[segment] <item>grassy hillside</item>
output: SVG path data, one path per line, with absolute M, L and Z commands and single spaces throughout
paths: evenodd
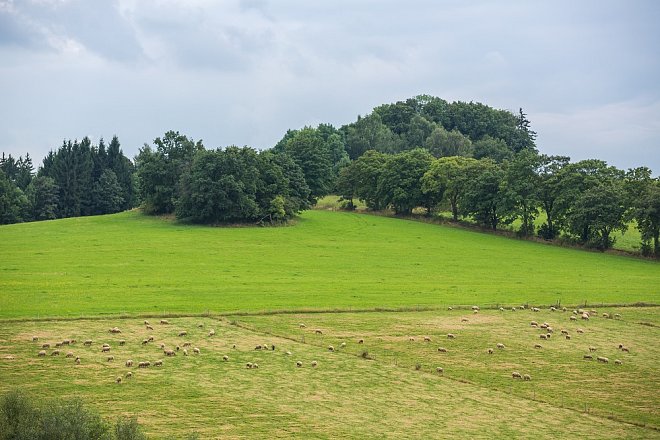
M 657 327 L 640 326 L 634 322 L 648 319 L 647 310 L 624 309 L 621 320 L 596 319 L 582 324 L 586 333 L 577 335 L 565 312 L 483 312 L 463 324 L 461 312 L 327 314 L 245 317 L 218 320 L 206 318 L 172 318 L 168 326 L 152 321 L 154 330 L 147 330 L 140 319 L 0 322 L 0 393 L 15 387 L 38 397 L 81 398 L 111 420 L 120 414 L 136 415 L 152 439 L 198 432 L 201 438 L 504 438 L 658 438 L 658 358 L 653 348 L 658 336 Z M 541 351 L 532 348 L 539 331 L 528 327 L 531 317 L 552 322 L 557 328 L 570 327 L 574 340 L 549 340 Z M 77 338 L 77 344 L 61 347 L 61 356 L 36 356 L 44 341 L 53 344 L 64 339 Z M 597 345 L 599 355 L 611 356 L 608 365 L 581 359 L 589 344 Z M 183 355 L 183 342 L 200 348 L 200 354 Z M 161 367 L 137 368 L 137 362 L 163 360 Z M 176 357 L 164 357 L 160 344 L 169 349 L 181 345 Z M 515 369 L 532 377 L 531 381 L 513 380 L 511 374 Z M 485 349 L 503 341 L 507 347 L 489 356 Z M 630 345 L 630 353 L 616 352 L 618 341 Z M 69 351 L 82 359 L 79 365 L 64 355 Z M 255 345 L 275 345 L 275 350 L 255 350 Z M 107 331 L 117 325 L 123 333 L 114 336 Z M 99 349 L 104 342 L 112 348 L 106 355 Z M 449 348 L 448 354 L 437 353 L 438 344 Z M 451 330 L 457 339 L 449 342 L 444 335 Z M 259 369 L 246 369 L 247 362 L 258 363 Z M 623 365 L 614 365 L 614 356 L 622 357 Z M 85 339 L 94 340 L 91 347 L 81 345 Z M 129 358 L 136 364 L 130 369 L 124 365 Z M 152 343 L 140 343 L 149 336 L 155 337 Z M 430 336 L 433 342 L 423 343 L 422 336 Z M 329 343 L 337 347 L 334 353 L 327 349 Z M 189 333 L 184 337 L 176 336 L 183 329 Z M 445 372 L 439 375 L 435 367 L 442 366 Z M 209 329 L 214 329 L 217 335 L 208 337 Z M 372 359 L 361 357 L 366 350 Z
M 131 212 L 114 215 L 0 226 L 0 318 L 91 315 L 129 313 L 191 313 L 312 308 L 316 309 L 433 306 L 456 304 L 583 303 L 604 303 L 660 302 L 660 263 L 574 250 L 421 223 L 342 212 L 307 211 L 295 226 L 275 228 L 215 228 L 184 225 Z

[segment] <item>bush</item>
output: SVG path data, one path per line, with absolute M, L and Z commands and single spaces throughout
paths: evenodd
M 114 432 L 116 440 L 146 440 L 147 438 L 143 432 L 137 421 L 137 417 L 128 418 L 124 417 L 118 419 L 115 426 Z

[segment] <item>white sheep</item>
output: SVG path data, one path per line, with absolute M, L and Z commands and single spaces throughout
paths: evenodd
M 610 360 L 606 357 L 599 356 L 598 358 L 597 356 L 597 361 L 604 363 L 608 363 L 609 361 Z
M 540 344 L 535 344 L 534 348 L 537 349 L 541 349 L 542 347 L 542 345 Z
M 547 336 L 546 334 L 542 334 L 538 336 L 540 336 L 540 339 L 547 340 Z
M 196 347 L 193 348 L 193 353 L 196 354 L 200 354 L 200 349 Z
M 442 367 L 436 367 L 436 372 L 440 374 L 443 374 L 444 370 Z
M 130 359 L 126 361 L 125 364 L 126 367 L 132 367 L 133 365 L 133 360 Z
M 569 319 L 572 321 L 576 321 L 577 319 L 577 317 L 573 315 L 571 315 Z
M 286 350 L 285 355 L 290 356 L 293 354 L 289 351 L 287 351 Z
M 453 306 L 452 308 L 451 306 L 446 309 L 449 311 L 453 310 Z
M 477 305 L 473 306 L 472 305 L 472 310 L 474 311 L 478 311 L 480 310 L 479 306 L 475 306 Z
M 455 339 L 455 335 L 451 333 L 449 333 L 448 335 L 447 333 L 447 338 L 450 339 Z
M 425 341 L 423 342 L 431 342 L 431 338 L 427 336 L 424 336 L 423 340 Z
M 303 365 L 304 364 L 300 361 L 297 361 L 296 364 L 297 367 L 302 367 Z
M 32 339 L 33 342 L 39 341 L 37 340 L 39 339 L 38 336 L 33 336 Z
M 154 366 L 156 367 L 161 366 L 163 365 L 163 361 L 162 360 L 158 360 L 154 362 Z
M 592 360 L 593 358 L 593 356 L 588 354 L 585 354 L 583 357 L 583 359 Z
M 597 348 L 593 346 L 590 346 L 589 349 L 590 352 L 594 352 L 597 351 Z
M 622 361 L 618 359 L 614 359 L 616 360 L 614 361 L 616 365 L 622 365 Z
M 331 344 L 330 346 L 329 344 L 328 349 L 330 352 L 334 352 L 335 349 L 334 348 Z
M 185 336 L 187 335 L 187 331 L 180 331 L 178 334 L 179 337 Z
M 108 356 L 107 359 L 108 362 L 110 362 L 114 361 L 114 356 Z
M 447 353 L 447 349 L 443 347 L 438 347 L 438 352 L 445 353 Z
M 210 337 L 215 335 L 216 334 L 214 329 L 211 329 L 209 332 L 208 336 Z
M 578 328 L 577 327 L 576 332 L 581 334 L 585 332 L 584 331 L 582 328 Z
M 340 345 L 340 348 L 344 348 L 346 347 L 346 343 L 344 342 L 343 341 Z
M 312 361 L 311 364 L 312 367 L 317 367 L 318 364 L 317 361 Z
M 517 379 L 515 378 L 521 379 L 522 377 L 520 373 L 515 371 L 513 372 L 512 373 L 512 378 Z
M 505 347 L 506 346 L 502 343 L 497 343 L 497 348 L 500 349 L 504 349 Z
M 527 381 L 531 381 L 531 376 L 528 374 L 526 374 L 523 376 L 523 380 Z
M 38 357 L 45 357 L 46 355 L 46 351 L 44 350 L 40 350 L 38 353 Z
M 230 358 L 226 355 L 224 355 L 223 358 L 224 361 L 228 361 L 229 359 Z
M 168 325 L 169 324 L 168 320 L 162 319 L 160 320 L 160 324 L 164 325 Z
M 122 380 L 122 377 L 118 376 L 115 380 L 117 384 L 121 384 Z
M 494 352 L 495 351 L 491 348 L 488 348 L 487 350 L 488 354 L 493 354 Z
M 132 378 L 132 372 L 130 371 L 126 373 L 125 376 L 127 378 Z
M 316 329 L 315 331 L 315 335 L 316 334 L 322 335 L 323 334 L 322 330 L 318 329 Z

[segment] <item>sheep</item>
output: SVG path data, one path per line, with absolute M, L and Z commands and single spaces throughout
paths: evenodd
M 165 350 L 164 353 L 166 356 L 171 357 L 176 355 L 175 351 L 170 349 L 171 350 Z
M 577 328 L 576 331 L 578 333 L 583 334 L 584 332 L 585 331 L 581 328 Z
M 480 310 L 479 306 L 475 306 L 477 305 L 473 306 L 472 305 L 472 310 L 474 311 L 478 311 Z
M 488 354 L 493 354 L 494 350 L 492 348 L 488 348 L 487 350 Z
M 444 370 L 442 367 L 436 367 L 436 372 L 439 374 L 443 374 Z
M 126 367 L 132 367 L 133 365 L 133 360 L 130 359 L 126 361 L 125 364 Z
M 538 322 L 534 321 L 531 321 L 530 324 L 530 326 L 534 327 L 538 327 L 539 326 Z
M 87 346 L 91 346 L 93 342 L 92 340 L 85 340 L 83 344 L 83 345 Z
M 363 344 L 364 343 L 364 339 L 359 339 L 358 342 L 358 344 Z
M 568 334 L 566 334 L 565 337 L 566 340 L 571 340 L 571 336 Z
M 584 312 L 581 316 L 581 319 L 585 320 L 589 320 L 590 319 L 589 314 L 585 313 Z
M 451 306 L 447 308 L 448 311 L 452 311 L 453 310 L 453 306 L 452 308 Z
M 290 356 L 293 354 L 289 351 L 287 351 L 284 353 L 288 356 Z
M 32 339 L 33 342 L 39 341 L 37 340 L 39 339 L 38 336 L 33 336 Z
M 154 362 L 154 366 L 157 367 L 164 365 L 163 364 L 163 360 L 158 360 Z
M 196 354 L 200 354 L 200 349 L 196 347 L 193 348 L 193 353 Z
M 594 359 L 593 358 L 593 356 L 588 354 L 585 354 L 583 357 L 583 359 L 590 360 Z
M 566 312 L 567 310 L 567 308 L 566 307 L 562 307 L 562 312 Z
M 550 326 L 549 325 L 546 329 L 548 333 L 553 333 L 554 331 L 554 329 Z
M 228 361 L 229 359 L 230 358 L 226 355 L 223 356 L 223 361 Z
M 347 344 L 344 342 L 343 341 L 340 345 L 340 348 L 345 348 Z
M 335 348 L 331 345 L 328 346 L 328 351 L 333 352 L 334 352 L 335 349 L 333 349 Z
M 415 338 L 413 337 L 409 337 L 409 341 L 412 342 L 416 341 L 415 340 Z
M 253 363 L 253 364 L 252 368 L 254 369 L 258 369 L 259 367 L 260 366 L 256 363 Z
M 604 363 L 608 363 L 609 361 L 610 360 L 606 357 L 599 356 L 598 358 L 597 356 L 597 361 Z
M 121 384 L 122 380 L 122 377 L 118 376 L 115 380 L 117 384 Z
M 255 345 L 255 350 L 261 350 L 262 348 L 262 346 L 261 345 L 257 345 L 256 347 Z
M 150 325 L 149 321 L 145 320 L 144 321 L 144 325 Z
M 126 341 L 124 340 L 119 340 L 119 344 L 120 346 L 124 346 Z
M 316 329 L 315 331 L 315 335 L 316 334 L 322 335 L 322 330 L 318 329 Z
M 504 312 L 505 309 L 502 307 L 501 307 L 498 309 L 502 312 Z
M 147 325 L 146 328 L 148 330 L 152 330 L 152 331 L 154 330 L 153 326 L 149 325 Z
M 608 319 L 610 318 L 610 314 L 608 313 L 604 313 L 603 312 L 602 317 Z
M 574 310 L 572 312 L 574 315 L 578 315 L 579 314 L 578 310 Z
M 513 373 L 512 371 L 512 378 L 515 379 L 521 379 L 522 377 L 522 375 L 518 372 L 514 371 Z
M 621 317 L 622 316 L 618 313 L 615 313 L 614 315 L 614 319 L 620 319 Z
M 106 353 L 110 351 L 110 347 L 102 347 L 101 350 L 104 353 Z
M 101 345 L 103 346 L 101 347 L 109 347 L 111 346 L 107 343 L 105 343 Z
M 477 310 L 473 310 L 473 314 L 477 314 L 480 312 Z
M 431 338 L 427 336 L 424 336 L 423 340 L 425 341 L 423 342 L 431 342 Z
M 114 361 L 114 356 L 108 356 L 107 359 L 108 362 L 110 362 Z
M 60 355 L 60 351 L 58 350 L 54 350 L 51 354 L 51 356 L 58 356 Z
M 183 347 L 189 347 L 191 346 L 191 342 L 184 342 L 183 345 Z
M 169 324 L 168 320 L 162 319 L 160 321 L 161 326 L 162 325 L 169 325 Z
M 69 345 L 71 344 L 71 340 L 67 339 L 65 339 L 60 343 L 63 345 Z
M 149 336 L 147 340 L 149 341 L 147 342 L 153 342 L 154 340 L 154 336 Z
M 149 341 L 148 339 L 143 339 L 142 344 L 142 345 L 146 345 L 150 342 Z
M 165 344 L 163 343 L 160 344 L 160 349 L 163 350 L 165 349 Z
M 556 310 L 556 309 L 553 305 L 551 308 L 550 306 L 550 311 L 553 312 L 557 311 Z
M 544 324 L 543 322 L 540 326 L 540 328 L 545 329 L 547 329 L 549 326 L 549 324 L 544 322 Z
M 50 344 L 49 343 L 45 343 L 43 344 L 42 345 L 42 349 L 48 349 L 50 348 Z
M 496 345 L 498 349 L 504 349 L 505 347 L 506 346 L 502 343 L 497 343 L 497 345 Z
M 450 333 L 448 335 L 447 333 L 447 338 L 450 339 L 455 339 L 455 335 Z
M 540 312 L 540 309 L 536 307 L 532 307 L 531 311 L 532 310 L 534 312 Z
M 249 369 L 250 369 L 254 366 L 253 365 L 251 362 L 247 362 L 246 364 L 246 368 Z
M 312 361 L 311 364 L 312 367 L 317 367 L 318 364 L 317 361 Z
M 569 319 L 572 321 L 576 321 L 577 319 L 577 317 L 573 315 L 571 315 Z
M 552 335 L 550 334 L 552 333 L 547 333 L 546 336 L 547 339 L 550 339 Z
M 596 315 L 597 313 L 597 311 L 593 309 L 588 313 Z
M 512 307 L 511 310 L 512 311 L 516 312 L 514 311 L 516 311 L 516 307 Z
M 66 358 L 70 358 L 74 357 L 74 356 L 73 352 L 67 352 L 66 354 Z
M 187 335 L 187 331 L 180 331 L 178 334 L 179 337 L 185 336 Z
M 526 304 L 525 306 L 524 304 L 520 306 L 520 309 L 526 309 Z
M 177 344 L 176 349 L 177 352 L 178 350 L 179 352 L 180 348 Z
M 183 349 L 183 352 L 184 356 L 188 356 L 188 351 L 187 349 Z
M 80 357 L 76 357 L 75 362 L 78 366 L 81 362 L 81 361 Z
M 120 329 L 118 327 L 114 327 L 110 329 L 109 328 L 109 332 L 114 334 L 119 333 L 121 333 Z
M 614 359 L 616 360 L 614 361 L 616 365 L 622 365 L 622 361 L 618 359 Z
M 233 343 L 232 348 L 232 349 L 236 349 L 237 348 L 235 343 L 234 345 Z
M 534 348 L 537 349 L 541 349 L 542 347 L 542 345 L 537 343 L 538 344 L 535 344 Z
M 461 320 L 461 322 L 469 322 L 469 319 L 465 317 L 464 316 Z
M 540 339 L 547 340 L 547 336 L 546 334 L 542 334 L 538 336 L 540 336 Z
M 300 361 L 297 361 L 296 364 L 297 367 L 302 367 L 303 365 L 304 364 Z
M 56 344 L 55 342 L 55 347 L 58 348 L 62 347 L 62 343 L 61 342 L 57 342 Z
M 523 380 L 527 381 L 531 381 L 531 376 L 528 374 L 526 374 L 523 376 Z
M 624 352 L 628 352 L 629 354 L 629 348 L 624 346 L 625 347 L 623 347 L 620 349 Z
M 438 347 L 437 351 L 443 353 L 447 353 L 447 349 L 443 347 Z
M 132 378 L 132 371 L 131 373 L 130 371 L 126 373 L 125 376 L 127 378 Z
M 40 350 L 38 353 L 38 357 L 45 357 L 46 355 L 46 351 L 44 350 Z
M 568 330 L 564 329 L 561 329 L 561 333 L 565 335 L 569 334 Z
M 208 334 L 209 337 L 211 337 L 215 335 L 215 330 L 213 329 L 211 329 Z
M 143 361 L 138 363 L 138 368 L 148 368 L 150 366 L 150 362 L 148 361 Z
M 202 323 L 198 323 L 197 327 L 199 328 L 203 328 L 204 326 L 204 324 Z
M 590 346 L 589 349 L 590 352 L 594 352 L 597 351 L 597 348 L 592 346 Z
M 300 323 L 299 326 L 299 328 L 306 328 L 306 325 L 304 323 Z

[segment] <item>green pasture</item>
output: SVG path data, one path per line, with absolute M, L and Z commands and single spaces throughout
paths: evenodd
M 484 311 L 475 316 L 464 311 L 336 313 L 210 318 L 170 318 L 167 326 L 152 318 L 153 331 L 146 328 L 141 318 L 4 322 L 0 324 L 0 393 L 15 388 L 38 398 L 82 399 L 110 421 L 121 415 L 136 416 L 150 438 L 183 437 L 195 432 L 202 438 L 465 438 L 657 438 L 660 424 L 658 393 L 657 315 L 654 309 L 620 308 L 621 320 L 595 318 L 581 325 L 585 331 L 579 338 L 568 318 L 570 312 Z M 533 350 L 537 331 L 529 327 L 529 319 L 548 320 L 557 330 L 565 325 L 575 337 L 570 341 L 557 339 L 546 342 L 542 350 Z M 76 344 L 60 347 L 61 355 L 52 357 L 53 348 L 46 349 L 47 357 L 37 357 L 42 344 L 75 338 Z M 598 354 L 611 357 L 608 365 L 581 359 L 589 344 L 598 346 Z M 517 370 L 532 377 L 531 382 L 511 378 L 511 372 Z M 488 356 L 485 349 L 503 341 L 507 347 Z M 169 349 L 181 348 L 174 357 L 164 356 L 160 343 Z M 630 353 L 618 352 L 615 345 L 622 342 L 630 346 Z M 79 365 L 65 356 L 68 351 L 82 359 Z M 137 368 L 137 362 L 151 361 L 151 368 Z M 275 346 L 274 350 L 254 350 L 257 345 Z M 109 354 L 100 352 L 103 342 L 111 346 Z M 443 338 L 448 331 L 457 335 L 451 342 Z M 188 357 L 183 354 L 184 342 L 190 343 Z M 439 344 L 449 349 L 444 355 L 437 352 Z M 246 369 L 247 362 L 259 364 L 259 368 Z M 133 368 L 124 366 L 127 359 L 134 360 Z M 122 334 L 107 332 L 117 325 Z M 614 365 L 615 356 L 624 360 L 622 365 Z M 157 359 L 164 362 L 159 368 L 152 365 Z M 91 346 L 81 344 L 86 339 L 94 340 Z M 197 356 L 191 352 L 194 346 L 201 350 Z M 151 335 L 154 342 L 141 343 Z
M 166 219 L 146 216 L 136 211 L 110 215 L 0 226 L 0 318 L 73 317 L 112 314 L 149 315 L 278 310 L 443 307 L 460 304 L 555 304 L 660 302 L 660 264 L 654 261 L 564 248 L 424 223 L 353 213 L 318 210 L 305 212 L 293 225 L 285 227 L 208 227 L 184 225 Z

